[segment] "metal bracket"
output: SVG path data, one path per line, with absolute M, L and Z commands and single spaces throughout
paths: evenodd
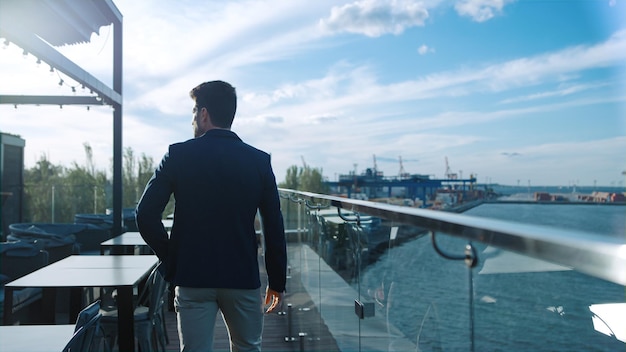
M 360 217 L 359 213 L 355 212 L 355 218 L 349 218 L 342 214 L 341 212 L 341 208 L 337 207 L 338 215 L 341 219 L 347 222 L 356 222 L 358 227 L 359 225 L 360 227 Z
M 455 255 L 444 252 L 441 248 L 439 248 L 436 242 L 435 233 L 434 231 L 430 231 L 431 240 L 433 247 L 438 254 L 443 257 L 447 259 L 454 260 L 464 260 L 466 264 L 469 268 L 474 268 L 478 263 L 478 257 L 475 250 L 474 246 L 470 243 L 466 244 L 465 248 L 464 255 Z
M 318 203 L 319 204 L 312 204 L 309 200 L 305 200 L 305 204 L 307 207 L 308 208 L 314 210 L 319 210 L 328 207 Z
M 362 302 L 357 299 L 356 301 L 355 299 L 355 314 L 360 318 L 358 319 L 363 319 L 369 317 L 374 317 L 375 315 L 375 306 L 373 302 Z
M 292 202 L 297 203 L 299 204 L 304 202 L 304 199 L 298 197 L 292 194 L 290 194 L 289 198 Z

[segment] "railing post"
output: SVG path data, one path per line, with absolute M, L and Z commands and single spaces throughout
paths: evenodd
M 303 332 L 300 332 L 299 335 L 300 351 L 305 351 L 305 345 L 304 347 L 305 340 L 307 336 L 307 333 Z
M 296 338 L 292 336 L 292 331 L 293 317 L 292 319 L 293 308 L 291 303 L 290 302 L 287 306 L 288 324 L 288 332 L 286 337 L 285 338 L 285 342 L 291 342 L 296 340 Z
M 303 201 L 300 201 L 296 204 L 298 204 L 297 217 L 297 229 L 298 239 L 298 243 L 301 243 L 302 241 L 302 215 L 303 207 L 302 205 Z

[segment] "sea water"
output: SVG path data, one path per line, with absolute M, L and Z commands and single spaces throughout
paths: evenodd
M 624 329 L 626 316 L 621 318 L 621 326 L 607 321 L 602 328 L 603 319 L 592 311 L 591 307 L 612 303 L 626 304 L 626 292 L 623 286 L 585 275 L 554 264 L 533 260 L 475 243 L 480 258 L 478 267 L 470 270 L 462 262 L 444 259 L 434 251 L 428 237 L 424 236 L 399 245 L 389 244 L 389 249 L 374 263 L 363 269 L 357 285 L 363 299 L 376 300 L 377 314 L 384 317 L 388 325 L 400 330 L 403 338 L 412 341 L 420 351 L 445 351 L 468 350 L 472 342 L 470 325 L 474 330 L 474 350 L 479 351 L 626 351 L 626 344 L 612 335 L 611 328 Z M 626 243 L 626 206 L 592 205 L 484 204 L 465 212 L 469 215 L 588 232 L 596 235 L 615 238 Z M 437 242 L 448 252 L 462 254 L 466 241 L 438 234 Z M 393 349 L 394 341 L 390 332 L 389 349 Z M 474 298 L 470 306 L 470 293 Z

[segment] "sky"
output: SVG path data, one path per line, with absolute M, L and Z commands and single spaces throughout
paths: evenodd
M 123 16 L 123 147 L 152 158 L 157 165 L 170 144 L 193 138 L 190 89 L 204 81 L 225 80 L 238 89 L 238 111 L 232 128 L 245 142 L 271 154 L 277 182 L 284 181 L 286 170 L 292 165 L 316 167 L 332 182 L 342 174 L 374 168 L 391 177 L 402 172 L 444 178 L 447 172 L 462 178 L 476 177 L 479 183 L 558 186 L 587 185 L 624 186 L 626 162 L 626 0 L 351 0 L 247 0 L 221 1 L 113 0 Z M 0 105 L 0 131 L 25 138 L 25 167 L 32 167 L 43 155 L 56 165 L 86 164 L 85 143 L 91 146 L 97 167 L 108 170 L 111 166 L 113 136 L 111 107 Z M 5 45 L 0 40 L 0 94 L 90 95 L 61 72 L 49 72 L 49 67 L 13 44 Z M 92 35 L 90 43 L 56 48 L 103 82 L 112 86 L 112 29 L 108 25 Z

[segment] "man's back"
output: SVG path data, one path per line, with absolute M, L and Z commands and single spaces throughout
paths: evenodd
M 257 209 L 261 216 L 265 245 L 265 266 L 268 277 L 268 286 L 265 293 L 265 304 L 269 304 L 267 312 L 274 312 L 282 303 L 286 281 L 286 243 L 278 193 L 269 155 L 244 143 L 230 129 L 236 112 L 237 100 L 234 87 L 224 81 L 208 81 L 194 87 L 189 96 L 194 100 L 192 125 L 195 139 L 172 145 L 146 186 L 137 208 L 137 225 L 142 236 L 161 261 L 159 268 L 166 280 L 174 284 L 175 300 L 181 351 L 211 350 L 215 319 L 219 309 L 227 325 L 233 350 L 260 350 L 263 319 L 258 260 L 259 245 L 254 226 Z M 175 200 L 174 218 L 171 234 L 167 233 L 161 222 L 163 212 L 173 193 Z
M 202 137 L 171 146 L 167 168 L 173 184 L 176 208 L 171 236 L 171 241 L 184 256 L 178 257 L 174 285 L 197 287 L 257 288 L 260 284 L 257 257 L 258 245 L 254 225 L 257 208 L 269 211 L 276 208 L 267 204 L 277 201 L 274 175 L 270 169 L 270 156 L 242 142 L 234 133 L 224 130 L 210 130 Z M 213 268 L 205 271 L 200 268 Z

